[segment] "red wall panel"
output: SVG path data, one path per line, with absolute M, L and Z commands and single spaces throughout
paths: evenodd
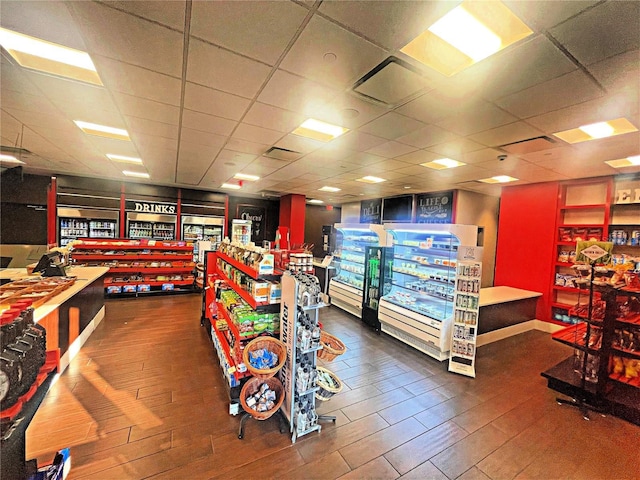
M 496 267 L 494 285 L 499 286 L 509 286 L 539 292 L 544 296 L 538 301 L 536 315 L 538 319 L 548 321 L 550 317 L 549 283 L 551 278 L 552 262 L 555 245 L 555 227 L 558 203 L 558 182 L 549 182 L 540 184 L 509 187 L 504 187 L 501 196 L 496 257 Z
M 304 243 L 305 215 L 306 207 L 306 197 L 303 195 L 290 194 L 280 198 L 280 205 L 279 226 L 288 227 L 290 236 L 290 246 L 298 246 Z

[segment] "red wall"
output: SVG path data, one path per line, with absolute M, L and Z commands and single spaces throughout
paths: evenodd
M 279 226 L 288 227 L 290 237 L 289 241 L 290 243 L 289 248 L 298 247 L 304 243 L 305 216 L 306 206 L 306 197 L 303 195 L 289 194 L 280 198 L 280 203 Z
M 503 187 L 500 204 L 495 276 L 494 285 L 499 286 L 509 286 L 543 293 L 543 297 L 538 301 L 536 317 L 541 320 L 550 320 L 550 283 L 553 267 L 552 262 L 555 245 L 555 226 L 557 215 L 558 191 L 558 182 L 550 182 L 541 184 L 507 187 Z

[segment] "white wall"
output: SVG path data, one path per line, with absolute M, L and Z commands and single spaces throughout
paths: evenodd
M 360 202 L 355 202 L 351 203 L 341 204 L 341 223 L 360 223 Z
M 461 224 L 469 224 L 484 228 L 483 250 L 483 268 L 481 286 L 486 287 L 493 286 L 496 254 L 499 204 L 499 197 L 491 196 L 469 191 L 458 190 L 457 194 L 456 217 L 456 223 Z

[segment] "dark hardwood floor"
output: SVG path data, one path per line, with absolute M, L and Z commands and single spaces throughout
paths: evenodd
M 640 428 L 617 418 L 596 415 L 587 423 L 576 409 L 558 405 L 540 373 L 571 354 L 571 349 L 552 341 L 547 333 L 528 332 L 478 349 L 476 380 L 446 372 L 446 362 L 440 363 L 383 334 L 379 336 L 362 326 L 358 320 L 333 307 L 320 312 L 325 330 L 343 340 L 349 351 L 324 366 L 337 374 L 344 383 L 343 391 L 319 407 L 319 412 L 337 416 L 336 424 L 324 423 L 321 432 L 310 434 L 292 444 L 290 435 L 279 433 L 277 420 L 247 421 L 244 440 L 236 438 L 240 418 L 228 414 L 228 396 L 213 348 L 199 321 L 200 298 L 197 294 L 107 301 L 106 317 L 47 396 L 27 433 L 27 457 L 50 461 L 55 450 L 71 445 L 72 467 L 69 478 L 114 479 L 166 478 L 171 479 L 239 478 L 344 479 L 380 478 L 385 479 L 640 479 Z

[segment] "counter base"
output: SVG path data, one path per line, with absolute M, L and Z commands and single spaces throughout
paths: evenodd
M 443 361 L 449 358 L 449 352 L 443 352 L 434 346 L 421 340 L 416 337 L 389 324 L 381 323 L 381 331 L 432 357 L 439 361 Z
M 354 289 L 343 288 L 338 282 L 331 282 L 329 288 L 329 295 L 331 299 L 331 304 L 359 318 L 362 318 L 362 293 Z

